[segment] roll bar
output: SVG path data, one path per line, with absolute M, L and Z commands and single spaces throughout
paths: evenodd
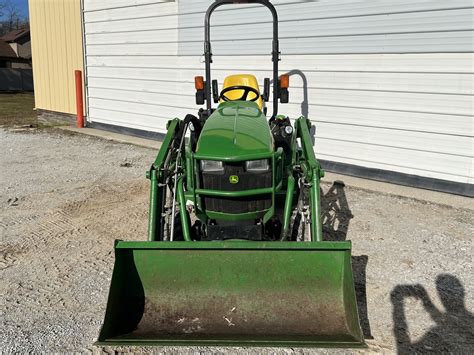
M 273 35 L 272 50 L 273 72 L 273 113 L 272 117 L 276 117 L 278 113 L 278 97 L 279 90 L 278 83 L 279 79 L 278 74 L 278 61 L 280 60 L 280 56 L 278 34 L 278 16 L 276 10 L 269 0 L 217 0 L 210 5 L 206 13 L 205 20 L 205 34 L 204 51 L 206 78 L 205 93 L 207 104 L 207 109 L 210 114 L 211 108 L 211 73 L 212 53 L 210 39 L 210 18 L 215 9 L 226 4 L 248 4 L 253 3 L 260 4 L 266 7 L 271 11 L 273 18 Z

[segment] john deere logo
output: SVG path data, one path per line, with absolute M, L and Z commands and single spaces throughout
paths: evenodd
M 229 182 L 232 184 L 237 184 L 239 181 L 239 177 L 235 175 L 231 175 L 229 178 Z

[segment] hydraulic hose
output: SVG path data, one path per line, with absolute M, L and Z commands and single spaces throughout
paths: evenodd
M 151 169 L 150 174 L 150 193 L 149 214 L 148 237 L 148 241 L 156 241 L 156 226 L 157 204 L 157 188 L 158 190 L 157 181 L 157 177 L 156 173 L 157 173 L 155 169 Z
M 319 169 L 313 169 L 312 179 L 312 183 L 310 191 L 311 203 L 310 205 L 311 209 L 311 233 L 312 241 L 323 241 L 322 234 L 321 216 L 320 199 L 320 192 Z
M 284 221 L 283 226 L 282 241 L 286 240 L 288 237 L 289 230 L 290 226 L 290 222 L 292 211 L 293 197 L 295 184 L 295 180 L 293 176 L 290 174 L 288 178 L 287 189 L 284 208 L 284 215 L 283 217 Z
M 183 183 L 183 179 L 182 177 L 178 179 L 177 190 L 177 194 L 179 205 L 180 213 L 180 217 L 182 228 L 183 236 L 185 241 L 192 241 L 190 234 L 190 232 L 187 215 L 186 206 L 186 202 L 184 192 Z

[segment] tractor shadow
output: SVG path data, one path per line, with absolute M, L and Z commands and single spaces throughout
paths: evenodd
M 368 314 L 367 300 L 366 279 L 366 273 L 368 261 L 368 255 L 361 255 L 359 256 L 352 256 L 352 266 L 354 281 L 357 304 L 358 307 L 359 319 L 363 334 L 365 339 L 373 339 Z
M 349 228 L 350 220 L 354 217 L 349 206 L 346 196 L 344 181 L 336 180 L 326 193 L 322 192 L 321 195 L 321 207 L 322 213 L 321 218 L 323 226 L 323 234 L 324 240 L 331 241 L 345 241 L 347 238 L 347 233 Z
M 321 190 L 321 203 L 323 230 L 323 238 L 327 241 L 346 241 L 350 221 L 354 216 L 351 211 L 346 197 L 344 181 L 334 181 L 332 186 L 325 193 Z M 360 323 L 365 339 L 373 339 L 368 314 L 366 283 L 366 272 L 369 257 L 366 254 L 359 256 L 352 256 L 352 265 L 355 288 Z
M 436 280 L 436 289 L 444 310 L 439 310 L 432 302 L 425 288 L 420 285 L 398 285 L 391 291 L 391 300 L 393 308 L 393 330 L 397 343 L 397 350 L 398 354 L 415 353 L 441 353 L 474 354 L 474 314 L 467 310 L 465 304 L 465 288 L 458 278 L 449 274 L 439 274 Z M 405 300 L 409 298 L 420 300 L 424 309 L 436 324 L 430 329 L 417 341 L 412 341 L 409 334 L 409 325 L 407 321 L 407 312 Z

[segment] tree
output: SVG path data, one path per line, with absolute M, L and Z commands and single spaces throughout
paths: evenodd
M 4 34 L 16 29 L 22 28 L 28 25 L 28 20 L 20 15 L 21 13 L 17 5 L 10 0 L 0 0 L 0 35 L 4 35 Z
M 6 1 L 0 1 L 0 19 L 3 18 L 5 7 L 6 9 L 7 3 Z

